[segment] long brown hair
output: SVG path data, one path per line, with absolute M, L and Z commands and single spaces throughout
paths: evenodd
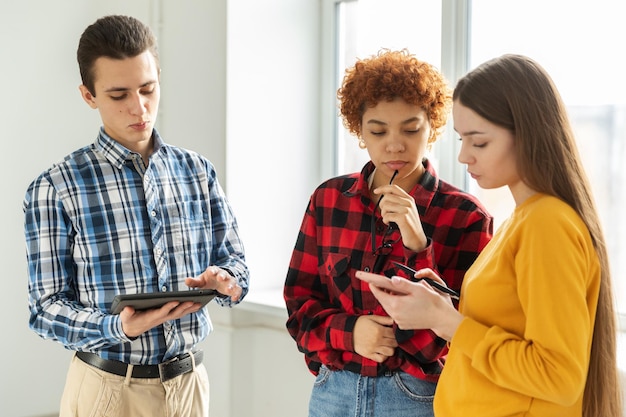
M 565 106 L 557 89 L 548 73 L 536 62 L 525 56 L 508 54 L 484 63 L 459 81 L 453 93 L 453 98 L 491 122 L 507 129 L 514 134 L 517 163 L 521 179 L 533 190 L 560 198 L 571 206 L 583 220 L 591 235 L 601 265 L 601 281 L 593 335 L 590 360 L 583 400 L 583 417 L 622 417 L 622 400 L 616 358 L 617 317 L 613 298 L 609 263 L 605 239 L 588 180 L 581 161 Z

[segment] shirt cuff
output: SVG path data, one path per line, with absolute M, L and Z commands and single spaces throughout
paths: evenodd
M 331 321 L 329 332 L 329 340 L 328 342 L 333 349 L 354 352 L 354 343 L 353 336 L 355 324 L 359 316 L 355 316 L 344 314 L 337 314 Z
M 415 252 L 405 248 L 405 257 L 407 260 L 407 265 L 417 270 L 425 268 L 430 268 L 436 270 L 434 261 L 433 247 L 431 238 L 427 238 L 427 244 L 425 248 L 419 252 Z
M 103 320 L 103 332 L 105 340 L 117 340 L 125 342 L 129 342 L 137 338 L 131 338 L 127 336 L 124 332 L 122 328 L 122 323 L 121 318 L 117 315 L 106 315 Z

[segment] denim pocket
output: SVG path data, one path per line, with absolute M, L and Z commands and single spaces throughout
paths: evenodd
M 325 365 L 321 365 L 321 366 L 314 382 L 314 386 L 315 386 L 319 387 L 324 385 L 328 380 L 331 374 L 331 372 Z
M 404 372 L 396 372 L 393 377 L 396 384 L 401 391 L 408 397 L 413 400 L 428 402 L 432 402 L 434 398 L 436 383 L 422 380 Z

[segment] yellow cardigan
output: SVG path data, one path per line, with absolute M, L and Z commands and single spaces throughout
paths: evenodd
M 465 276 L 459 309 L 465 317 L 451 341 L 449 354 L 436 391 L 434 407 L 436 417 L 461 416 L 465 417 L 560 416 L 574 417 L 582 415 L 582 397 L 587 373 L 600 280 L 600 264 L 587 228 L 572 208 L 557 198 L 538 193 L 520 205 L 499 229 Z

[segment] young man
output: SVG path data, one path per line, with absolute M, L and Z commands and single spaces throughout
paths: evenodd
M 166 144 L 154 127 L 160 98 L 159 65 L 156 41 L 150 29 L 130 16 L 107 16 L 90 25 L 81 36 L 77 54 L 82 81 L 80 92 L 87 105 L 99 111 L 103 123 L 95 143 L 74 152 L 36 178 L 28 188 L 24 202 L 26 243 L 29 277 L 30 327 L 43 338 L 54 340 L 77 352 L 71 363 L 61 403 L 60 416 L 208 416 L 209 383 L 197 344 L 213 330 L 207 311 L 197 303 L 172 301 L 154 309 L 140 311 L 128 306 L 116 316 L 110 311 L 114 295 L 173 291 L 194 288 L 217 289 L 217 302 L 226 307 L 238 303 L 247 293 L 249 277 L 237 223 L 210 162 L 198 154 Z

